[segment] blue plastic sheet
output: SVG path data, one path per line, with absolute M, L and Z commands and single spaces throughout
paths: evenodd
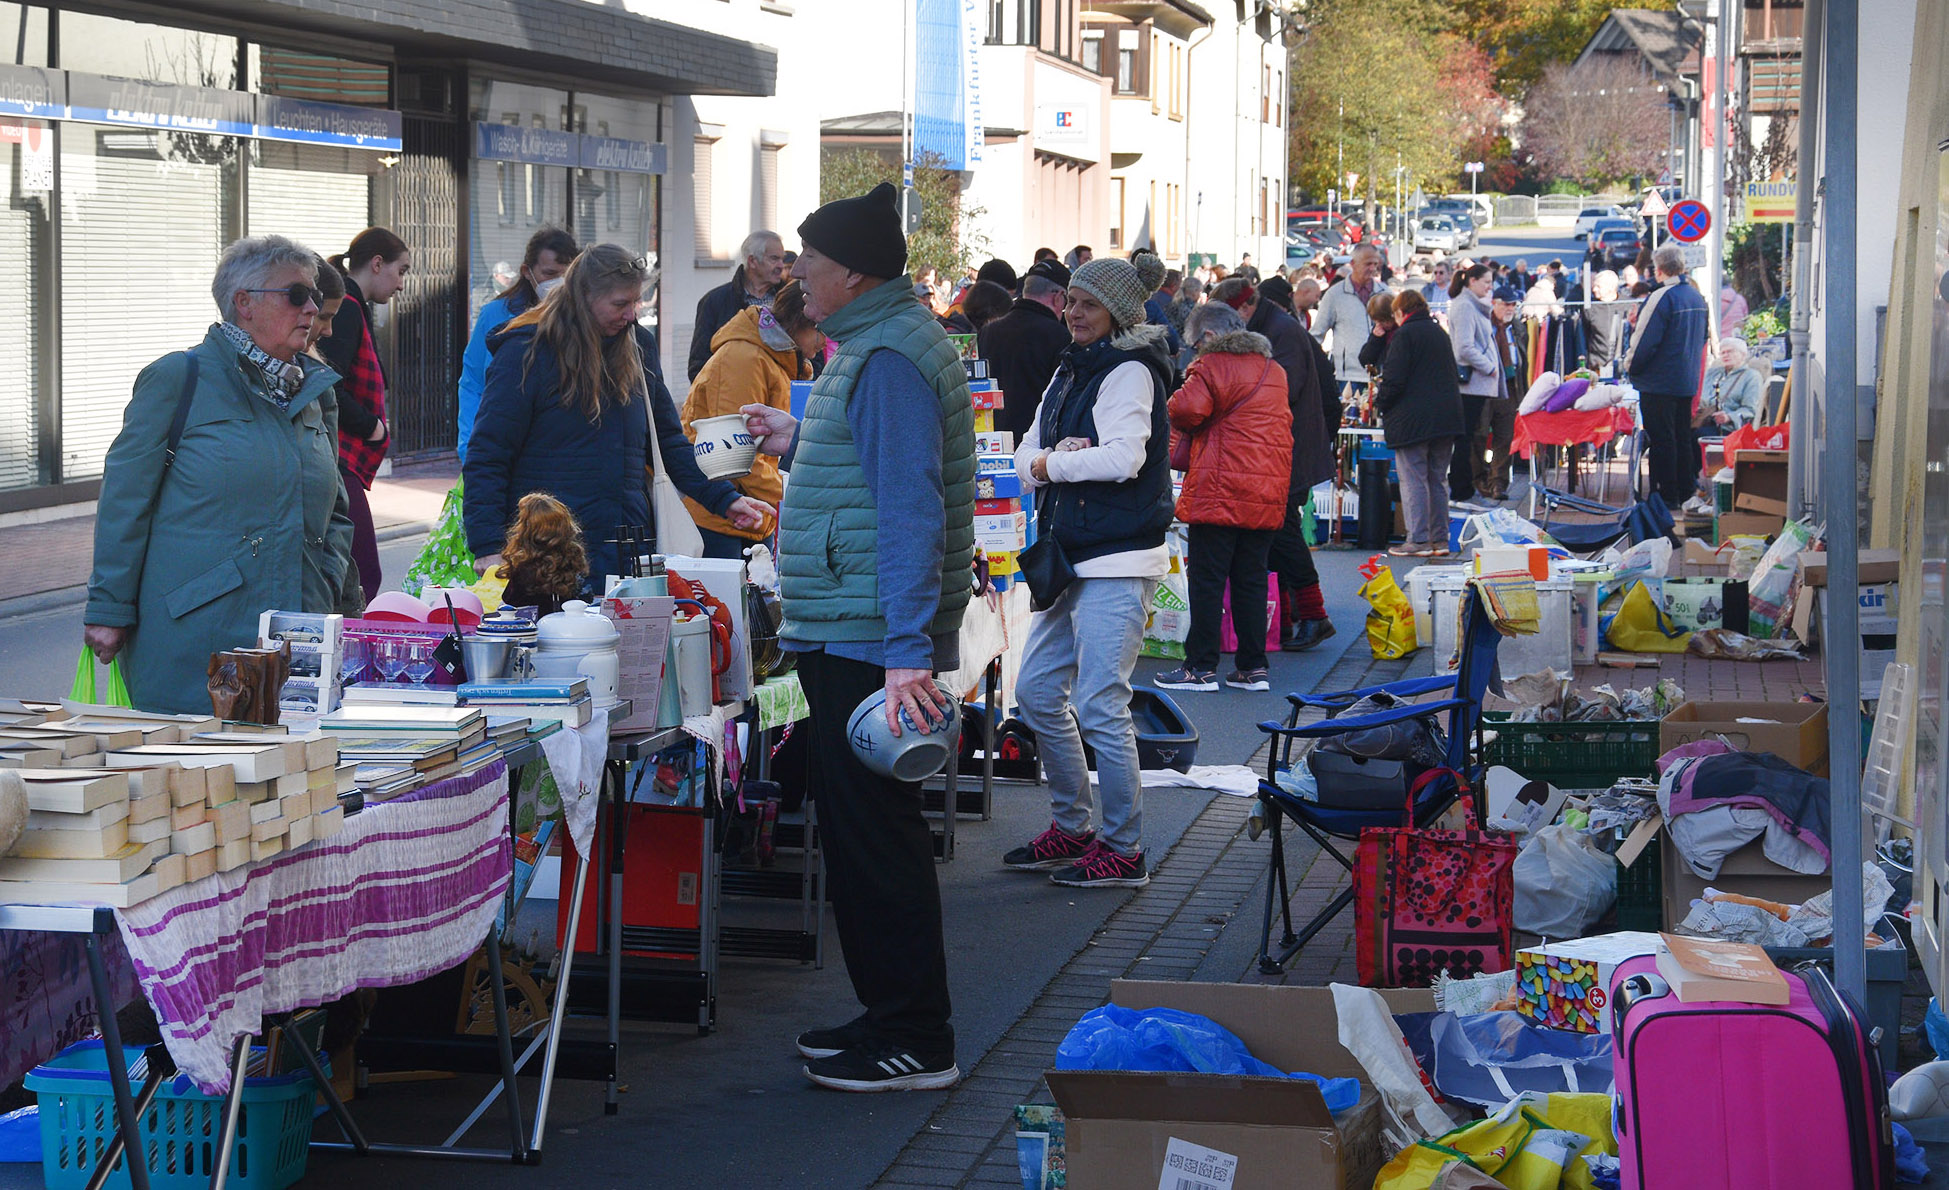
M 1938 1000 L 1931 998 L 1925 1014 L 1924 1027 L 1927 1039 L 1938 1060 L 1949 1059 L 1949 1017 L 1946 1017 Z
M 40 1163 L 42 1159 L 41 1140 L 37 1105 L 30 1105 L 0 1116 L 0 1163 Z
M 1395 1018 L 1411 1051 L 1442 1096 L 1494 1110 L 1521 1092 L 1606 1092 L 1612 1087 L 1612 1040 L 1609 1034 L 1585 1034 L 1539 1027 L 1513 1011 L 1463 1015 L 1441 1013 L 1399 1014 Z
M 1326 1078 L 1308 1073 L 1282 1071 L 1251 1055 L 1241 1040 L 1208 1017 L 1167 1008 L 1133 1010 L 1116 1005 L 1107 1005 L 1084 1014 L 1058 1047 L 1056 1067 L 1063 1070 L 1187 1072 L 1304 1079 L 1318 1084 L 1330 1112 L 1338 1113 L 1353 1106 L 1359 1099 L 1359 1085 L 1356 1079 Z
M 1896 1123 L 1892 1125 L 1895 1144 L 1895 1162 L 1897 1181 L 1902 1184 L 1923 1184 L 1927 1182 L 1930 1170 L 1924 1151 L 1902 1124 Z

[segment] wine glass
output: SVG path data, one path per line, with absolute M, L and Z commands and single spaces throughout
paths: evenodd
M 339 668 L 339 676 L 341 684 L 347 686 L 355 684 L 365 673 L 371 661 L 369 644 L 364 638 L 348 637 L 343 641 L 343 651 Z
M 406 676 L 413 684 L 424 685 L 433 674 L 436 664 L 433 656 L 434 642 L 428 641 L 400 642 L 406 656 L 404 671 Z
M 408 662 L 408 655 L 405 642 L 395 639 L 387 639 L 375 643 L 376 663 L 386 682 L 397 683 Z

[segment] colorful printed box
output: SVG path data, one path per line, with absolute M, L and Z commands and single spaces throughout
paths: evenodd
M 1019 498 L 1027 501 L 1019 475 L 1011 465 L 1005 470 L 980 467 L 978 459 L 978 472 L 976 482 L 976 496 L 978 500 Z
M 977 455 L 1012 457 L 1016 448 L 1015 436 L 1012 432 L 998 431 L 994 432 L 979 433 L 975 434 L 975 447 Z
M 977 408 L 974 413 L 974 430 L 978 433 L 987 433 L 994 431 L 994 410 Z
M 1003 394 L 997 382 L 991 379 L 978 379 L 970 382 L 969 387 L 973 405 L 976 410 L 993 411 L 1003 407 Z
M 1622 932 L 1545 945 L 1516 952 L 1517 1012 L 1543 1026 L 1585 1033 L 1609 1032 L 1611 1023 L 1609 989 L 1616 966 L 1627 959 L 1656 952 L 1659 946 L 1658 934 L 1646 932 Z

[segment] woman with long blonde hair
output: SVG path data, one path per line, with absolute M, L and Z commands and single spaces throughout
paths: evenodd
M 742 495 L 729 482 L 704 478 L 656 364 L 656 340 L 636 319 L 650 271 L 642 260 L 618 245 L 602 244 L 587 248 L 568 268 L 560 287 L 488 339 L 492 358 L 464 469 L 466 534 L 483 573 L 502 564 L 501 551 L 523 495 L 545 489 L 567 506 L 586 532 L 591 579 L 618 572 L 615 530 L 650 526 L 649 480 L 654 468 L 665 467 L 679 491 L 740 528 L 755 528 L 776 512 L 764 502 Z M 653 414 L 661 458 L 652 457 L 649 419 Z

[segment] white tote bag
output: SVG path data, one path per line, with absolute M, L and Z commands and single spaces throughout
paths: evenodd
M 656 414 L 653 395 L 647 409 L 649 418 L 648 429 L 655 464 L 652 477 L 651 502 L 657 552 L 664 555 L 703 556 L 704 542 L 700 531 L 670 476 L 669 468 L 662 453 L 656 423 Z

